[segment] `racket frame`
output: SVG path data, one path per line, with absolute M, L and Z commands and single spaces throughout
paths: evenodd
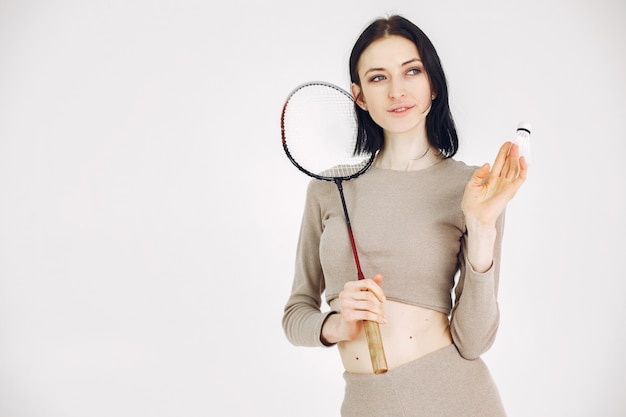
M 328 87 L 333 89 L 343 94 L 354 104 L 354 100 L 350 94 L 341 88 L 331 83 L 320 81 L 312 81 L 300 85 L 293 89 L 285 102 L 281 115 L 281 135 L 283 148 L 288 158 L 292 164 L 305 174 L 313 178 L 320 180 L 334 182 L 338 189 L 345 218 L 357 272 L 358 281 L 365 279 L 360 263 L 343 190 L 343 181 L 354 179 L 368 170 L 374 161 L 375 154 L 372 154 L 363 167 L 356 172 L 345 176 L 324 176 L 310 171 L 301 166 L 294 158 L 288 148 L 285 129 L 285 116 L 291 97 L 303 88 L 314 85 Z M 379 325 L 377 322 L 365 320 L 363 322 L 371 360 L 373 368 L 375 374 L 382 374 L 387 372 L 388 368 L 385 356 Z
M 285 128 L 285 116 L 291 97 L 304 88 L 310 86 L 322 86 L 331 88 L 347 97 L 350 102 L 354 103 L 353 97 L 345 90 L 331 83 L 320 81 L 312 81 L 301 84 L 292 90 L 284 104 L 281 115 L 281 136 L 283 148 L 288 158 L 294 166 L 295 166 L 302 172 L 311 177 L 321 180 L 336 182 L 339 178 L 341 181 L 355 179 L 369 169 L 373 162 L 376 154 L 371 154 L 369 159 L 363 167 L 356 172 L 345 176 L 324 176 L 320 174 L 312 172 L 301 166 L 292 155 L 287 144 Z

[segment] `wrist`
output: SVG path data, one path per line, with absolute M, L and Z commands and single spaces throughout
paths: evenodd
M 472 234 L 478 237 L 483 237 L 487 238 L 491 237 L 495 237 L 497 231 L 495 222 L 484 221 L 484 220 L 477 217 L 465 215 L 465 223 L 468 234 Z
M 337 335 L 337 325 L 336 321 L 338 314 L 337 310 L 329 312 L 322 325 L 320 333 L 320 341 L 326 346 L 331 346 L 335 344 L 339 341 Z
M 474 271 L 479 273 L 483 273 L 489 270 L 493 263 L 493 254 L 497 233 L 495 225 L 490 225 L 477 222 L 467 225 L 467 257 L 470 264 Z

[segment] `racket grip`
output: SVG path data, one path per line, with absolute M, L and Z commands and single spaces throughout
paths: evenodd
M 379 325 L 377 322 L 367 320 L 363 322 L 371 360 L 375 375 L 376 374 L 382 374 L 387 372 L 388 368 L 384 351 Z

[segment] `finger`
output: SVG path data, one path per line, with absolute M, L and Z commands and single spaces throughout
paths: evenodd
M 373 312 L 373 311 L 365 309 L 349 309 L 345 308 L 347 309 L 342 310 L 342 318 L 347 322 L 354 322 L 366 320 L 376 322 L 383 324 L 387 323 L 387 320 L 382 313 Z
M 518 178 L 519 178 L 523 181 L 522 182 L 526 180 L 527 176 L 528 168 L 528 164 L 525 157 L 521 155 L 520 160 L 520 172 Z
M 385 323 L 386 321 L 384 314 L 383 305 L 370 291 L 364 291 L 354 292 L 342 291 L 339 296 L 341 300 L 343 318 L 347 321 L 351 322 L 359 320 L 367 320 L 376 321 L 380 323 Z
M 527 177 L 528 166 L 525 157 L 519 157 L 518 172 L 516 176 L 512 182 L 515 188 L 516 193 L 525 181 Z
M 373 279 L 367 279 L 352 281 L 346 284 L 351 286 L 353 290 L 363 291 L 367 291 L 373 294 L 380 302 L 384 302 L 386 298 L 380 284 L 382 284 L 383 277 L 381 274 L 377 274 Z
M 474 171 L 471 181 L 472 185 L 482 185 L 487 177 L 488 177 L 490 169 L 490 164 L 486 163 Z
M 372 279 L 379 287 L 383 285 L 382 284 L 384 278 L 382 274 L 379 273 L 375 275 L 374 276 Z
M 511 147 L 509 155 L 507 156 L 505 169 L 503 174 L 507 179 L 514 180 L 519 176 L 521 169 L 520 163 L 520 159 L 519 146 L 514 143 Z
M 519 161 L 516 159 L 512 159 L 509 157 L 506 162 L 501 174 L 501 177 L 505 178 L 511 181 L 515 180 L 518 176 L 520 171 Z
M 504 166 L 508 155 L 512 145 L 511 141 L 506 141 L 500 148 L 497 155 L 491 171 L 491 176 L 498 177 L 501 175 Z
M 382 311 L 382 304 L 378 298 L 370 291 L 359 291 L 355 292 L 351 291 L 341 291 L 338 297 L 341 299 L 343 308 L 349 308 L 357 310 L 370 310 L 376 312 Z
M 383 303 L 386 299 L 385 295 L 381 287 L 373 281 L 372 282 L 374 285 L 367 289 L 367 293 L 368 292 L 374 295 L 378 301 L 378 302 Z
M 363 290 L 359 290 L 361 291 L 347 292 L 346 293 L 346 297 L 357 302 L 368 302 L 373 301 L 379 304 L 380 304 L 380 302 L 376 296 L 371 291 Z
M 526 180 L 528 167 L 527 162 L 523 156 L 519 158 L 517 166 L 517 172 L 514 178 L 511 178 L 507 187 L 509 195 L 509 199 L 512 199 L 517 193 L 523 184 Z

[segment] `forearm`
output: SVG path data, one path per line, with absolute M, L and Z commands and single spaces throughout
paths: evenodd
M 469 359 L 478 357 L 490 347 L 495 338 L 499 323 L 499 310 L 497 301 L 501 248 L 505 214 L 503 212 L 493 226 L 470 221 L 466 222 L 467 234 L 463 237 L 459 260 L 460 268 L 460 274 L 459 281 L 455 289 L 456 300 L 451 319 L 451 327 L 453 338 L 462 355 Z
M 468 259 L 463 269 L 462 294 L 459 295 L 451 316 L 451 331 L 453 339 L 462 356 L 468 359 L 474 359 L 485 353 L 494 342 L 499 324 L 499 312 L 495 279 L 496 274 L 493 267 L 482 274 L 472 269 Z
M 474 271 L 479 273 L 483 273 L 490 269 L 493 264 L 495 243 L 497 238 L 497 229 L 495 224 L 483 224 L 474 219 L 466 218 L 467 236 L 467 257 Z
M 323 325 L 331 313 L 330 312 L 322 313 L 318 307 L 305 303 L 297 303 L 290 305 L 288 303 L 283 316 L 283 329 L 289 341 L 296 346 L 310 346 L 310 347 L 327 345 L 323 340 L 321 333 Z

